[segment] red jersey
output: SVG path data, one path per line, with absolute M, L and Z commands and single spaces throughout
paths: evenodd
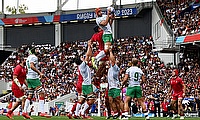
M 92 42 L 97 41 L 99 45 L 99 49 L 102 50 L 104 50 L 104 43 L 102 39 L 103 31 L 100 31 L 100 32 L 93 34 L 92 39 L 91 37 Z
M 83 78 L 81 74 L 80 75 L 80 70 L 78 70 L 78 79 L 76 87 L 76 89 L 78 93 L 82 93 L 82 86 Z
M 164 111 L 168 111 L 168 107 L 169 103 L 167 102 L 162 102 L 161 104 L 163 112 Z
M 83 79 L 82 75 L 81 74 L 79 69 L 78 71 L 78 82 L 77 83 L 82 85 Z
M 170 82 L 171 88 L 172 86 L 173 93 L 178 93 L 183 92 L 183 84 L 184 84 L 183 80 L 179 77 L 175 78 L 171 78 Z
M 19 80 L 20 84 L 21 84 L 21 87 L 24 83 L 26 78 L 26 68 L 22 67 L 21 65 L 17 65 L 14 70 L 13 75 L 16 75 L 18 80 Z M 12 83 L 12 88 L 18 88 L 18 87 L 14 81 Z

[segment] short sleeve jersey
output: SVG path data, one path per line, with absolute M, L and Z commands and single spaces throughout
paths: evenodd
M 86 62 L 83 61 L 79 66 L 80 74 L 82 75 L 83 79 L 82 85 L 91 85 L 91 80 L 92 82 L 91 77 L 91 71 L 89 67 L 86 63 Z
M 78 82 L 76 83 L 81 84 L 82 84 L 83 80 L 83 78 L 80 72 L 80 70 L 78 70 Z
M 108 79 L 109 89 L 115 88 L 119 88 L 119 77 L 118 79 L 119 75 L 118 77 L 120 69 L 116 64 L 114 66 L 110 65 L 112 66 L 108 69 L 108 77 L 107 75 Z
M 26 77 L 26 68 L 21 66 L 22 65 L 17 65 L 14 70 L 13 73 L 13 75 L 16 75 L 18 80 L 19 80 L 19 81 L 22 87 L 23 83 L 24 84 Z M 16 83 L 14 81 L 12 84 L 12 87 L 17 87 Z
M 183 84 L 184 84 L 183 80 L 179 77 L 175 78 L 176 79 L 172 78 L 170 81 L 171 88 L 172 86 L 173 93 L 178 93 L 183 92 Z
M 91 37 L 92 42 L 97 41 L 99 45 L 99 49 L 102 50 L 104 50 L 104 43 L 102 39 L 103 31 L 100 31 L 100 32 L 93 34 L 92 39 Z
M 96 20 L 96 24 L 105 32 L 102 34 L 112 34 L 112 30 L 110 24 L 109 23 L 105 26 L 100 25 L 100 23 L 104 20 L 106 20 L 107 15 L 102 15 L 101 17 L 97 17 Z
M 131 67 L 126 70 L 126 74 L 128 74 L 129 78 L 128 83 L 129 81 L 129 87 L 140 86 L 140 83 L 142 75 L 144 74 L 141 69 L 135 66 L 133 66 Z
M 39 77 L 38 73 L 34 71 L 30 68 L 30 64 L 33 63 L 34 63 L 34 64 L 37 70 L 38 68 L 38 58 L 34 55 L 29 55 L 26 61 L 27 68 L 28 72 L 27 75 L 27 79 L 35 79 L 39 78 Z

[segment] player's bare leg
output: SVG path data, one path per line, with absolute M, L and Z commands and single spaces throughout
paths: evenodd
M 127 96 L 126 97 L 124 103 L 124 113 L 121 115 L 123 115 L 122 119 L 128 119 L 129 115 L 128 116 L 129 112 L 129 102 L 131 99 L 131 97 Z
M 23 103 L 21 102 L 24 102 L 25 97 L 23 95 L 21 98 L 17 98 L 17 101 L 16 102 L 12 107 L 7 113 L 6 115 L 9 119 L 13 120 L 12 115 L 13 111 L 21 104 Z M 23 106 L 22 107 L 23 109 Z
M 180 99 L 178 99 L 178 114 L 180 115 L 180 119 L 184 119 L 184 111 L 182 105 L 182 98 Z
M 85 104 L 83 110 L 82 108 L 81 115 L 82 119 L 94 119 L 89 116 L 86 116 L 86 110 L 94 103 L 96 99 L 94 94 L 90 94 L 92 95 L 88 95 L 88 100 Z
M 121 113 L 125 112 L 124 111 L 124 104 L 120 97 L 121 96 L 117 97 L 114 99 L 118 112 L 118 116 L 114 117 L 117 118 L 121 115 Z
M 75 119 L 79 119 L 80 118 L 79 115 L 79 111 L 81 107 L 81 106 L 84 102 L 86 98 L 84 98 L 86 97 L 82 95 L 82 97 L 81 95 L 77 103 L 75 112 L 74 117 Z
M 109 55 L 109 49 L 113 48 L 112 47 L 112 43 L 110 42 L 106 42 L 104 46 L 104 50 L 100 51 L 97 55 L 97 56 L 92 58 L 92 63 L 94 68 L 97 69 L 98 68 L 97 65 L 98 67 L 98 62 L 104 57 L 107 55 Z
M 177 118 L 178 117 L 177 113 L 178 115 L 177 105 L 178 107 L 177 102 L 177 100 L 172 100 L 170 106 L 171 106 L 171 110 L 175 111 L 174 112 L 174 114 L 172 118 L 173 119 Z
M 148 110 L 147 112 L 146 107 L 145 103 L 144 105 L 145 101 L 143 97 L 142 98 L 138 98 L 138 101 L 142 108 L 143 114 L 144 112 L 145 118 L 146 120 L 150 120 L 149 116 L 148 115 Z
M 23 106 L 25 106 L 21 108 L 23 108 L 22 116 L 27 119 L 33 119 L 28 115 L 27 111 L 28 113 L 28 108 L 30 104 L 32 97 L 33 99 L 33 95 L 34 91 L 31 89 L 29 89 L 27 93 L 28 93 L 28 94 L 27 98 L 26 98 Z
M 105 104 L 107 109 L 107 113 L 108 115 L 106 119 L 110 119 L 112 117 L 111 112 L 111 108 L 109 102 L 109 98 L 105 98 Z

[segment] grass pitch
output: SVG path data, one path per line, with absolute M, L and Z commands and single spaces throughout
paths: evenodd
M 42 120 L 46 119 L 53 120 L 66 120 L 69 118 L 66 116 L 67 117 L 63 116 L 54 116 L 50 118 L 41 117 L 37 116 L 33 116 L 31 117 L 35 120 Z M 171 118 L 151 118 L 151 120 L 171 120 Z M 25 119 L 21 116 L 13 116 L 14 120 L 23 120 Z M 107 118 L 103 117 L 91 117 L 95 120 L 104 120 Z M 133 117 L 128 120 L 144 120 L 144 118 L 137 117 Z M 185 120 L 200 120 L 200 117 L 194 117 L 192 118 L 185 118 Z M 0 116 L 0 120 L 10 120 L 5 116 Z M 178 118 L 175 120 L 179 120 L 179 118 Z

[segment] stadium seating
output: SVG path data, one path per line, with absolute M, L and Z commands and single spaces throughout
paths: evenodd
M 39 69 L 50 79 L 42 80 L 43 86 L 47 92 L 46 101 L 50 101 L 58 98 L 62 96 L 76 91 L 77 67 L 73 63 L 72 58 L 78 55 L 82 55 L 86 51 L 87 45 L 87 41 L 77 41 L 69 43 L 62 43 L 55 48 L 55 47 L 41 45 L 39 61 Z M 153 41 L 151 37 L 146 37 L 142 36 L 140 37 L 131 37 L 116 39 L 113 48 L 114 55 L 116 55 L 117 60 L 119 60 L 121 64 L 120 65 L 122 72 L 120 76 L 121 80 L 124 76 L 126 68 L 130 66 L 130 62 L 132 57 L 136 57 L 140 60 L 139 64 L 142 69 L 147 76 L 147 83 L 143 85 L 144 95 L 147 96 L 151 95 L 151 91 L 156 87 L 153 85 L 157 84 L 158 91 L 162 92 L 161 97 L 162 99 L 166 98 L 168 101 L 171 97 L 167 94 L 168 92 L 169 84 L 169 80 L 173 66 L 164 64 L 160 59 L 157 52 L 151 52 L 152 48 L 151 44 Z M 186 93 L 187 97 L 196 97 L 197 93 L 196 89 L 199 88 L 198 83 L 199 77 L 196 75 L 199 70 L 199 67 L 197 59 L 192 59 L 184 58 L 182 64 L 179 64 L 180 71 L 180 75 L 183 79 L 188 89 L 187 89 Z M 14 67 L 17 63 L 19 56 L 28 56 L 28 46 L 22 46 L 15 52 L 6 60 L 3 67 L 2 65 L 0 71 L 4 71 L 4 73 L 9 73 L 5 75 L 11 75 L 12 75 L 12 71 Z M 8 81 L 12 80 L 12 76 L 6 76 Z M 96 73 L 93 69 L 92 74 Z M 94 47 L 93 50 L 95 51 L 97 48 Z M 186 68 L 189 68 L 189 71 L 186 71 Z M 11 98 L 6 100 L 14 99 L 12 96 Z M 102 80 L 107 78 L 103 77 Z M 6 74 L 2 74 L 0 75 L 4 75 Z
M 163 16 L 173 31 L 176 37 L 200 33 L 200 18 L 199 20 L 200 14 L 200 3 L 198 0 L 196 1 L 181 0 L 179 1 L 167 1 L 157 0 L 157 4 L 158 4 L 163 14 Z

